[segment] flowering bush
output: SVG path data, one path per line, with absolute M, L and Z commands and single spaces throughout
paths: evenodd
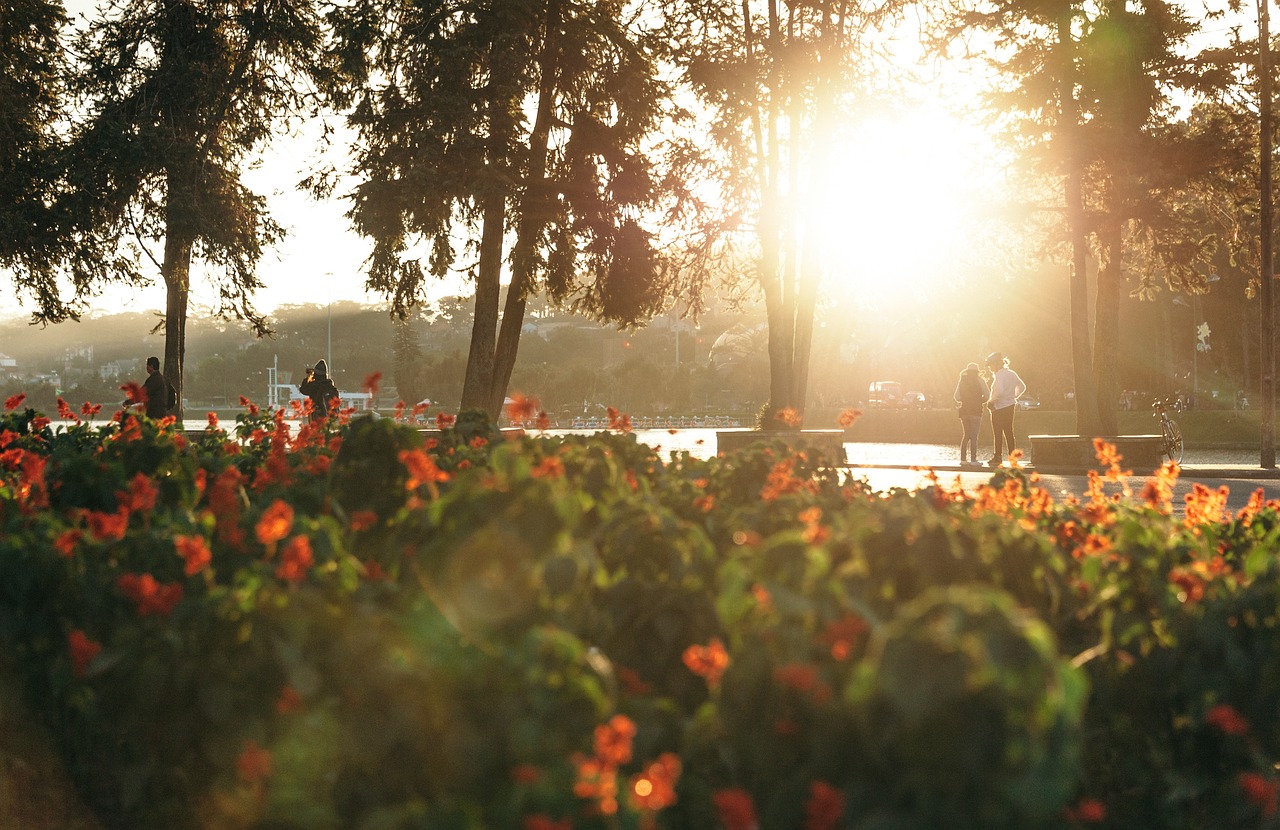
M 336 417 L 297 427 L 248 403 L 229 433 L 213 416 L 198 434 L 124 414 L 99 428 L 78 422 L 68 407 L 59 426 L 14 400 L 0 420 L 0 623 L 27 690 L 91 807 L 109 828 L 187 827 L 786 828 L 1081 827 L 1197 828 L 1277 825 L 1280 743 L 1278 505 L 1256 496 L 1241 513 L 1228 514 L 1221 493 L 1198 487 L 1180 512 L 1170 502 L 1174 466 L 1136 483 L 1105 443 L 1085 494 L 1056 502 L 1031 473 L 1001 470 L 975 494 L 942 484 L 883 496 L 776 441 L 727 458 L 661 457 L 626 433 L 578 437 L 502 434 L 473 412 L 427 436 L 388 419 Z

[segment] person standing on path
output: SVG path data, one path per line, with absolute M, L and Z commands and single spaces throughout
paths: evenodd
M 321 420 L 329 415 L 331 401 L 339 399 L 339 393 L 334 382 L 328 377 L 328 369 L 326 359 L 319 359 L 313 368 L 306 369 L 306 378 L 298 387 L 300 392 L 308 396 L 312 403 L 312 409 L 310 417 L 313 422 Z
M 141 403 L 145 413 L 150 419 L 159 420 L 169 415 L 176 403 L 176 394 L 160 370 L 160 362 L 158 356 L 151 356 L 146 359 L 145 366 L 147 376 L 141 387 L 144 399 Z M 130 401 L 125 401 L 126 407 L 134 404 Z
M 987 462 L 990 467 L 998 467 L 1003 463 L 1004 457 L 1002 444 L 1006 442 L 1011 453 L 1015 448 L 1014 417 L 1017 401 L 1025 392 L 1027 387 L 1020 377 L 1008 367 L 1009 360 L 1000 352 L 994 352 L 986 358 L 987 367 L 993 373 L 987 405 L 990 410 L 994 444 L 993 457 Z
M 959 416 L 962 426 L 962 437 L 960 445 L 960 461 L 963 466 L 978 464 L 977 453 L 977 443 L 979 436 L 983 406 L 988 398 L 989 391 L 985 381 L 981 378 L 978 364 L 972 361 L 960 374 L 954 397 L 959 405 Z

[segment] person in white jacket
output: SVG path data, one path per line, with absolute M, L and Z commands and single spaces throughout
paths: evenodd
M 1008 367 L 1009 360 L 1000 352 L 994 352 L 987 357 L 986 364 L 992 375 L 987 405 L 991 413 L 991 421 L 994 440 L 994 452 L 987 464 L 992 467 L 1000 466 L 1004 460 L 1002 443 L 1007 443 L 1010 453 L 1015 449 L 1014 417 L 1017 401 L 1026 391 L 1026 385 L 1018 375 Z

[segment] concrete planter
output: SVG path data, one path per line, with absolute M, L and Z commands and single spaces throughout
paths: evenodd
M 726 454 L 739 451 L 755 443 L 777 440 L 783 441 L 792 448 L 816 451 L 829 461 L 839 464 L 845 463 L 846 459 L 844 450 L 845 434 L 843 429 L 775 430 L 737 429 L 716 431 L 717 444 L 716 449 L 718 454 Z
M 1093 439 L 1076 435 L 1031 435 L 1031 461 L 1037 470 L 1051 472 L 1079 472 L 1091 469 L 1100 470 L 1093 444 Z M 1124 435 L 1104 438 L 1108 442 L 1115 445 L 1118 453 L 1122 456 L 1122 467 L 1143 475 L 1148 474 L 1160 468 L 1164 460 L 1162 452 L 1162 436 L 1153 434 L 1139 435 Z

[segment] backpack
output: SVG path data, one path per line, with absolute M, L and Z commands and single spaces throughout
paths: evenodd
M 166 378 L 167 407 L 170 411 L 176 409 L 178 405 L 178 394 L 176 389 Z

